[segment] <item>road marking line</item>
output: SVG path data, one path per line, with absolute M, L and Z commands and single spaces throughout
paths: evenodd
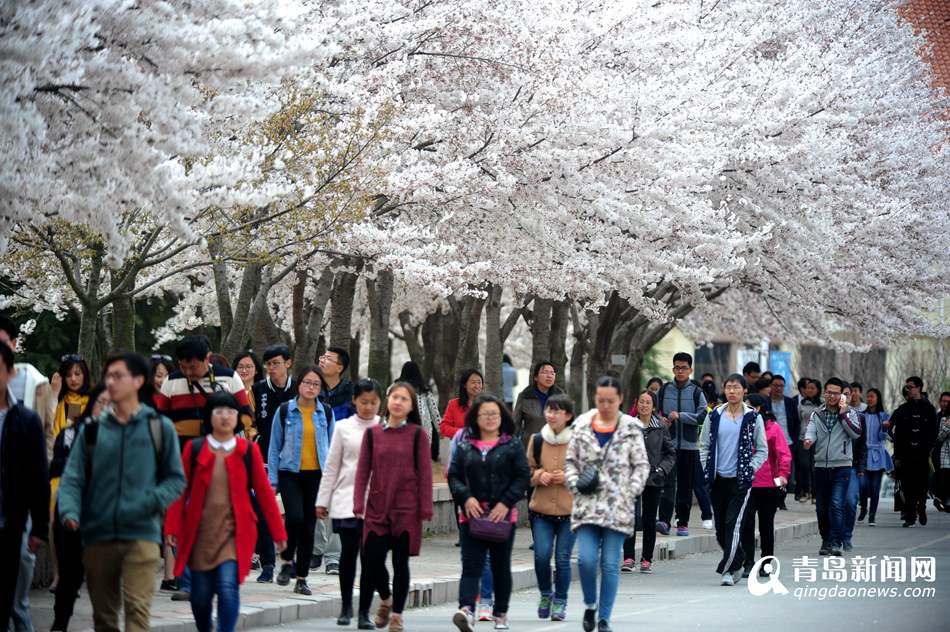
M 950 534 L 944 536 L 931 541 L 926 542 L 916 546 L 912 547 L 899 551 L 900 554 L 908 553 L 930 545 L 936 544 L 945 540 L 950 539 Z
M 674 606 L 678 608 L 686 604 L 692 604 L 710 600 L 720 595 L 709 595 L 711 596 L 685 601 L 686 602 L 679 601 L 675 603 L 658 605 L 653 607 L 611 616 L 611 622 L 618 619 L 623 619 L 661 610 Z M 564 631 L 564 622 L 557 622 L 557 623 L 537 628 L 532 629 L 531 632 L 535 632 Z

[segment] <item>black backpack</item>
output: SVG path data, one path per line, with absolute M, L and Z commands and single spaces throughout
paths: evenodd
M 533 456 L 536 463 L 540 468 L 541 463 L 541 459 L 543 444 L 544 443 L 543 438 L 541 432 L 538 432 L 533 435 L 533 441 L 532 445 L 533 451 Z

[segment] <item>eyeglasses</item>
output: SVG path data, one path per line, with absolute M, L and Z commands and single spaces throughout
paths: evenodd
M 131 373 L 127 372 L 110 372 L 106 373 L 104 377 L 105 381 L 118 381 L 131 376 Z
M 691 367 L 687 366 L 678 366 L 674 365 L 672 368 L 674 369 L 672 370 L 679 372 L 686 371 L 690 370 Z
M 480 413 L 476 416 L 480 419 L 488 419 L 499 418 L 501 417 L 501 413 L 497 411 L 493 411 L 491 412 Z
M 312 380 L 302 380 L 300 385 L 302 385 L 317 389 L 320 389 L 322 386 L 321 382 Z
M 237 416 L 238 411 L 232 408 L 228 407 L 215 407 L 212 411 L 212 416 L 227 416 L 232 415 Z
M 80 362 L 84 361 L 84 357 L 79 354 L 67 354 L 62 356 L 61 357 L 61 362 Z
M 237 372 L 238 371 L 254 371 L 255 369 L 254 365 L 252 364 L 250 365 L 240 365 L 236 367 Z
M 829 396 L 834 397 L 842 396 L 844 394 L 841 392 L 834 392 L 825 390 L 825 395 Z
M 539 372 L 539 375 L 550 376 L 556 376 L 556 372 L 553 370 L 543 370 Z
M 285 364 L 283 358 L 273 358 L 263 363 L 265 367 L 279 367 Z
M 341 364 L 341 363 L 337 358 L 332 355 L 326 354 L 320 356 L 319 360 L 324 360 L 329 362 L 333 362 L 337 364 Z

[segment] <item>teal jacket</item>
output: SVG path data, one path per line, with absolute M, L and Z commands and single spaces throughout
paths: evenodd
M 91 424 L 85 424 L 73 444 L 58 490 L 58 506 L 61 521 L 76 520 L 79 524 L 84 544 L 116 540 L 143 540 L 162 544 L 161 518 L 164 510 L 182 495 L 185 482 L 177 435 L 171 422 L 162 416 L 162 446 L 159 454 L 148 421 L 156 412 L 144 404 L 127 425 L 120 425 L 109 410 L 99 416 L 90 481 L 86 481 L 87 431 Z

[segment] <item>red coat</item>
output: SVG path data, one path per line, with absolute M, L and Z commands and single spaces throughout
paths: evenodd
M 440 425 L 440 436 L 451 439 L 455 436 L 456 432 L 464 427 L 464 419 L 469 407 L 462 407 L 458 398 L 453 398 L 448 402 L 446 410 Z
M 242 438 L 237 438 L 236 447 L 225 459 L 235 524 L 235 545 L 237 556 L 239 582 L 242 583 L 250 571 L 251 559 L 256 547 L 257 536 L 256 517 L 248 491 L 247 471 L 244 461 L 246 450 L 251 449 L 251 464 L 252 486 L 274 541 L 278 542 L 288 540 L 275 495 L 270 485 L 259 447 Z M 186 481 L 186 495 L 190 486 L 190 501 L 186 504 L 184 495 L 170 506 L 166 514 L 165 533 L 177 537 L 175 576 L 181 576 L 189 559 L 197 536 L 206 493 L 210 484 L 214 461 L 214 455 L 206 441 L 199 453 L 194 477 L 190 471 L 192 443 L 186 445 L 182 458 Z

